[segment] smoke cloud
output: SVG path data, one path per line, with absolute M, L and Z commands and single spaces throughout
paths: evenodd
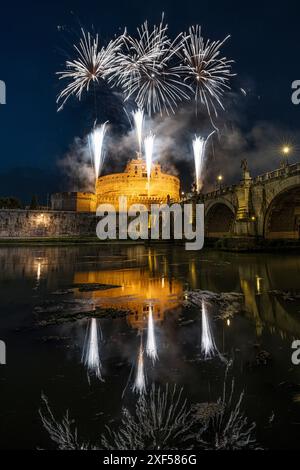
M 279 167 L 281 158 L 280 147 L 284 142 L 291 141 L 295 150 L 289 161 L 297 160 L 297 142 L 300 137 L 300 132 L 290 133 L 280 126 L 269 122 L 257 122 L 249 128 L 245 117 L 249 100 L 244 94 L 244 89 L 242 93 L 230 93 L 227 99 L 226 111 L 212 124 L 208 116 L 201 112 L 195 113 L 195 103 L 189 103 L 178 109 L 175 115 L 161 117 L 145 118 L 144 137 L 151 131 L 155 134 L 154 159 L 162 165 L 163 170 L 180 177 L 184 191 L 190 191 L 194 178 L 194 161 L 192 147 L 192 141 L 195 135 L 206 137 L 214 130 L 213 124 L 219 129 L 210 140 L 207 146 L 203 175 L 204 179 L 203 191 L 208 191 L 216 188 L 216 177 L 222 173 L 224 185 L 236 183 L 241 179 L 240 161 L 247 158 L 252 177 Z M 120 129 L 114 123 L 108 126 L 104 147 L 105 157 L 102 174 L 123 171 L 128 160 L 136 157 L 138 146 L 135 129 L 130 126 L 131 111 L 127 111 L 128 123 L 127 129 L 123 124 Z M 82 139 L 76 138 L 69 151 L 59 163 L 60 168 L 68 177 L 69 190 L 82 190 L 89 191 L 94 189 L 94 172 L 91 162 L 91 158 L 86 137 Z
M 64 175 L 67 187 L 64 188 L 64 191 L 94 191 L 95 180 L 94 171 L 91 161 L 91 157 L 87 138 L 81 139 L 76 137 L 68 153 L 63 158 L 58 161 L 58 166 Z

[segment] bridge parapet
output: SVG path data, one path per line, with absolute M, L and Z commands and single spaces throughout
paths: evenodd
M 262 183 L 273 179 L 280 178 L 292 175 L 300 174 L 300 163 L 296 163 L 291 165 L 286 165 L 286 166 L 275 170 L 270 172 L 265 173 L 261 175 L 256 176 L 253 180 L 253 183 Z
M 236 191 L 237 185 L 229 185 L 231 186 L 222 187 L 208 193 L 202 194 L 199 195 L 199 200 L 204 201 L 221 197 L 230 193 L 234 193 Z

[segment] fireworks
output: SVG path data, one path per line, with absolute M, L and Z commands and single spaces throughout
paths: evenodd
M 138 110 L 132 113 L 134 121 L 137 137 L 139 148 L 139 155 L 141 158 L 142 152 L 142 146 L 143 132 L 144 116 L 144 112 L 140 109 L 138 109 Z
M 107 47 L 99 47 L 99 43 L 98 34 L 94 37 L 88 32 L 81 29 L 82 35 L 78 45 L 73 45 L 77 56 L 75 59 L 66 61 L 66 70 L 57 73 L 60 79 L 65 79 L 70 80 L 68 84 L 61 92 L 58 96 L 57 103 L 62 102 L 57 110 L 61 110 L 68 99 L 74 94 L 80 101 L 83 91 L 89 91 L 90 86 L 99 82 L 100 79 L 106 79 L 109 75 L 113 73 L 115 69 L 118 65 L 118 61 L 116 55 L 117 51 L 121 46 L 120 38 L 110 41 Z
M 199 102 L 205 109 L 215 129 L 218 129 L 213 122 L 212 115 L 217 116 L 217 107 L 224 109 L 222 101 L 225 91 L 230 89 L 229 82 L 232 75 L 231 71 L 232 61 L 221 55 L 221 50 L 228 37 L 220 41 L 204 40 L 200 25 L 190 27 L 188 33 L 180 33 L 173 41 L 168 34 L 168 25 L 164 23 L 164 15 L 159 24 L 150 27 L 146 21 L 138 28 L 135 36 L 125 33 L 109 42 L 106 47 L 100 47 L 98 35 L 93 36 L 82 29 L 79 44 L 73 46 L 76 57 L 66 62 L 65 70 L 58 73 L 60 79 L 68 79 L 68 84 L 58 95 L 59 110 L 73 94 L 80 100 L 84 91 L 88 92 L 93 84 L 95 94 L 95 85 L 104 80 L 112 87 L 122 90 L 124 102 L 134 100 L 138 109 L 132 114 L 137 135 L 139 156 L 142 156 L 142 145 L 144 145 L 149 191 L 152 165 L 154 138 L 152 134 L 144 139 L 143 132 L 144 119 L 146 115 L 175 113 L 176 109 L 181 102 L 195 98 L 196 110 Z M 89 137 L 89 141 L 96 180 L 100 174 L 104 160 L 103 143 L 106 128 L 104 124 L 95 128 Z M 202 173 L 206 146 L 208 139 L 196 136 L 193 142 L 197 191 L 200 191 L 202 184 Z
M 90 85 L 105 79 L 111 86 L 121 87 L 125 102 L 132 99 L 136 102 L 137 106 L 149 114 L 160 113 L 174 113 L 180 102 L 191 99 L 191 95 L 205 107 L 209 116 L 213 113 L 217 116 L 217 106 L 224 108 L 222 101 L 225 91 L 230 89 L 229 82 L 232 76 L 231 69 L 232 61 L 221 55 L 221 50 L 228 37 L 220 41 L 204 40 L 200 25 L 192 26 L 186 34 L 180 33 L 173 41 L 168 35 L 168 25 L 164 24 L 164 15 L 160 23 L 150 28 L 146 20 L 138 29 L 136 37 L 125 33 L 113 40 L 105 47 L 100 48 L 98 34 L 94 37 L 82 29 L 82 35 L 78 45 L 73 45 L 77 57 L 66 62 L 66 69 L 58 73 L 60 79 L 66 79 L 71 80 L 58 97 L 58 102 L 62 101 L 61 109 L 70 96 L 74 95 L 80 100 L 84 90 L 89 91 Z
M 82 361 L 87 368 L 88 374 L 93 374 L 98 379 L 102 380 L 101 371 L 101 364 L 99 354 L 98 334 L 97 321 L 95 318 L 92 318 L 90 324 L 88 334 L 87 341 L 84 346 L 82 357 Z
M 158 359 L 157 348 L 155 335 L 154 324 L 152 307 L 151 304 L 149 308 L 148 321 L 148 327 L 147 342 L 146 351 L 147 355 L 151 358 L 153 363 Z
M 180 38 L 180 34 L 173 42 L 167 35 L 168 26 L 163 23 L 163 16 L 159 26 L 155 26 L 150 30 L 147 22 L 137 29 L 138 37 L 124 36 L 125 52 L 118 53 L 119 66 L 112 78 L 116 84 L 122 87 L 127 102 L 132 97 L 139 107 L 146 110 L 149 115 L 157 112 L 161 114 L 165 112 L 167 113 L 174 112 L 179 102 L 190 98 L 187 92 L 189 87 L 181 78 L 182 68 L 175 63 L 175 59 L 178 54 L 181 47 Z
M 144 146 L 145 152 L 146 164 L 148 183 L 148 189 L 150 185 L 150 181 L 152 166 L 153 153 L 154 143 L 155 136 L 152 134 L 148 134 L 150 135 L 146 137 L 144 141 Z
M 205 302 L 203 300 L 202 305 L 202 329 L 201 350 L 205 359 L 213 357 L 218 351 L 215 344 L 211 328 L 209 322 L 208 314 L 207 314 Z
M 230 36 L 221 41 L 212 41 L 208 40 L 205 42 L 202 36 L 201 27 L 198 25 L 190 28 L 189 33 L 183 36 L 181 52 L 183 57 L 186 76 L 184 80 L 193 90 L 196 102 L 200 101 L 205 107 L 210 117 L 213 111 L 217 117 L 217 105 L 224 109 L 221 99 L 225 91 L 230 89 L 229 81 L 232 76 L 231 69 L 232 60 L 229 60 L 225 57 L 220 57 L 220 49 Z
M 103 144 L 106 131 L 107 122 L 100 126 L 96 127 L 89 136 L 88 141 L 89 139 L 89 145 L 93 163 L 95 174 L 95 178 L 97 179 L 101 172 L 104 160 Z
M 205 139 L 206 138 L 195 136 L 195 137 L 193 141 L 193 149 L 195 166 L 196 188 L 197 192 L 201 191 L 202 183 L 202 174 L 204 161 L 205 157 L 205 153 L 206 145 L 209 139 L 214 133 L 216 131 L 214 131 Z

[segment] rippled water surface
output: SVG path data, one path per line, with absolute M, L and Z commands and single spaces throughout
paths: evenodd
M 122 405 L 132 405 L 137 396 L 133 389 L 141 359 L 147 388 L 154 382 L 161 385 L 174 384 L 184 387 L 184 393 L 190 403 L 213 402 L 221 395 L 227 359 L 233 359 L 231 374 L 235 379 L 235 388 L 238 394 L 245 389 L 244 410 L 250 420 L 257 423 L 256 437 L 263 447 L 276 448 L 298 447 L 300 434 L 300 368 L 291 363 L 292 341 L 300 338 L 300 256 L 287 254 L 235 254 L 210 251 L 186 252 L 183 247 L 130 245 L 104 245 L 100 246 L 38 247 L 0 247 L 0 339 L 5 340 L 7 351 L 7 366 L 0 366 L 0 448 L 52 448 L 48 436 L 42 428 L 38 414 L 42 392 L 47 396 L 53 410 L 60 416 L 67 408 L 75 419 L 83 439 L 95 442 L 107 423 L 113 425 L 119 421 Z M 206 292 L 206 315 L 215 348 L 214 357 L 204 360 L 201 344 L 203 340 L 203 322 L 201 304 L 189 302 L 198 289 Z M 82 358 L 87 349 L 91 331 L 91 320 L 95 317 L 100 367 L 100 374 L 90 374 Z M 239 303 L 231 296 L 225 307 L 215 293 L 241 293 Z M 152 330 L 150 340 L 156 347 L 157 361 L 146 352 L 150 326 Z M 149 323 L 150 313 L 154 323 Z

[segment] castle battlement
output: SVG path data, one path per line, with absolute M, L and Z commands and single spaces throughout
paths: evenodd
M 99 177 L 96 183 L 96 203 L 98 207 L 101 204 L 111 204 L 118 208 L 119 200 L 119 196 L 126 196 L 129 204 L 145 204 L 149 209 L 151 204 L 159 204 L 166 203 L 170 201 L 175 202 L 179 201 L 180 195 L 180 180 L 175 176 L 167 174 L 162 172 L 160 163 L 153 163 L 150 180 L 148 183 L 146 163 L 143 159 L 134 159 L 128 162 L 124 172 L 107 175 Z

